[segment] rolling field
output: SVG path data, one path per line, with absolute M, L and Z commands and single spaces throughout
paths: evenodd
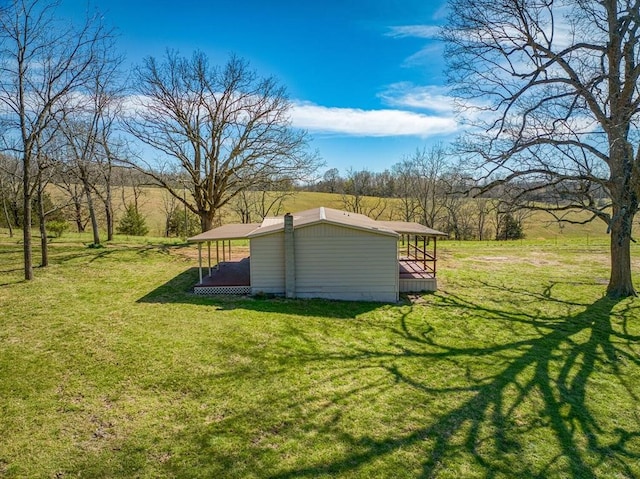
M 566 239 L 581 239 L 585 242 L 607 238 L 606 225 L 601 221 L 594 221 L 585 225 L 564 224 L 561 228 L 550 215 L 542 212 L 534 212 L 524 223 L 524 232 L 528 239 L 562 241 Z M 159 188 L 148 187 L 144 189 L 139 201 L 141 214 L 145 217 L 150 237 L 161 236 L 164 230 L 165 220 L 164 204 L 163 198 L 168 194 Z M 299 192 L 285 200 L 281 213 L 302 211 L 321 206 L 344 210 L 342 195 L 337 194 L 314 192 Z M 127 188 L 122 191 L 117 187 L 114 196 L 114 204 L 116 212 L 116 221 L 125 212 L 125 202 L 131 202 L 133 197 L 131 189 Z M 222 217 L 223 223 L 240 222 L 239 217 L 227 206 L 223 210 Z M 380 219 L 388 219 L 392 212 L 394 204 L 398 200 L 388 199 L 388 206 Z M 377 198 L 367 198 L 365 202 L 371 204 L 377 202 Z M 54 198 L 61 194 L 51 187 L 52 194 Z M 577 218 L 583 219 L 585 217 L 577 214 Z
M 51 243 L 51 267 L 36 270 L 34 282 L 22 282 L 21 245 L 0 235 L 0 461 L 0 478 L 106 477 L 355 478 L 388 477 L 481 478 L 625 478 L 640 477 L 640 305 L 633 299 L 614 301 L 602 296 L 608 275 L 606 239 L 563 238 L 544 241 L 441 243 L 439 267 L 440 292 L 407 298 L 400 304 L 356 303 L 245 298 L 200 298 L 187 292 L 197 278 L 193 246 L 121 238 L 103 249 L 89 249 L 71 234 Z M 634 271 L 640 271 L 640 247 L 633 245 Z

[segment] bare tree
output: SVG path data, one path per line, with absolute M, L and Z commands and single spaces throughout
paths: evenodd
M 490 188 L 505 182 L 517 182 L 522 188 L 520 197 L 527 199 L 533 194 L 543 192 L 556 200 L 544 208 L 563 220 L 571 220 L 564 213 L 581 210 L 590 212 L 590 220 L 598 218 L 605 222 L 610 233 L 611 274 L 607 294 L 616 298 L 636 294 L 632 283 L 630 255 L 631 227 L 638 208 L 640 189 L 640 157 L 638 120 L 640 116 L 640 92 L 637 87 L 640 77 L 640 4 L 631 0 L 560 0 L 551 2 L 474 0 L 454 0 L 451 5 L 452 14 L 443 33 L 447 41 L 451 80 L 468 108 L 473 103 L 479 111 L 470 117 L 478 127 L 462 146 L 469 157 L 481 159 L 474 167 L 481 168 Z M 608 202 L 597 201 L 606 195 Z
M 94 197 L 100 198 L 105 206 L 107 224 L 108 240 L 113 238 L 113 210 L 111 196 L 111 176 L 113 161 L 110 140 L 115 115 L 119 110 L 119 101 L 112 89 L 121 59 L 114 56 L 112 49 L 106 49 L 96 54 L 96 63 L 90 72 L 92 76 L 86 84 L 81 95 L 68 99 L 66 109 L 58 120 L 57 127 L 66 141 L 65 145 L 69 160 L 75 165 L 72 170 L 83 187 L 92 227 L 94 245 L 101 245 L 100 233 Z
M 476 211 L 475 217 L 478 240 L 482 241 L 490 234 L 487 226 L 490 215 L 495 206 L 495 202 L 488 198 L 480 197 L 475 199 Z
M 343 186 L 342 199 L 343 208 L 348 211 L 363 214 L 364 206 L 364 198 L 371 192 L 373 173 L 367 169 L 357 170 L 350 168 L 347 173 Z
M 232 56 L 223 68 L 211 67 L 204 53 L 197 52 L 190 58 L 179 57 L 175 52 L 168 52 L 161 62 L 150 56 L 136 71 L 137 101 L 127 122 L 129 131 L 144 143 L 154 148 L 167 163 L 144 169 L 151 177 L 200 218 L 202 230 L 210 229 L 219 209 L 245 189 L 252 189 L 274 177 L 286 177 L 293 181 L 303 179 L 318 166 L 317 157 L 308 153 L 306 132 L 291 128 L 288 114 L 290 105 L 283 88 L 272 78 L 261 78 L 241 59 Z M 171 169 L 176 160 L 186 175 L 190 195 L 185 197 L 164 172 Z
M 177 213 L 178 207 L 178 203 L 175 197 L 165 191 L 162 196 L 162 205 L 161 207 L 165 217 L 164 234 L 165 237 L 169 237 L 171 232 L 171 223 L 172 219 Z
M 440 195 L 437 200 L 439 204 L 438 210 L 442 213 L 442 223 L 441 228 L 457 240 L 463 240 L 470 239 L 469 222 L 470 213 L 468 196 L 464 194 L 465 186 L 459 174 L 453 172 L 449 172 L 439 177 L 438 194 Z M 434 225 L 438 217 L 433 217 Z
M 77 28 L 60 21 L 55 17 L 56 2 L 44 0 L 13 0 L 0 11 L 0 98 L 2 121 L 8 141 L 7 147 L 19 154 L 22 160 L 24 217 L 23 226 L 24 269 L 27 281 L 33 278 L 31 230 L 31 201 L 34 190 L 32 171 L 39 148 L 46 146 L 47 132 L 55 118 L 59 117 L 69 97 L 78 92 L 93 77 L 92 72 L 108 34 L 99 22 L 99 17 L 87 18 L 85 22 Z
M 340 176 L 338 168 L 331 168 L 324 173 L 323 178 L 323 183 L 325 187 L 327 192 L 332 193 L 336 193 L 340 186 L 342 180 Z
M 64 148 L 60 147 L 51 153 L 55 161 L 54 165 L 55 173 L 55 184 L 66 197 L 71 211 L 69 219 L 75 224 L 78 233 L 83 233 L 89 220 L 84 206 L 83 191 L 82 185 L 77 181 L 76 174 L 73 170 L 74 165 L 66 160 Z
M 250 223 L 254 221 L 262 220 L 268 216 L 277 216 L 283 212 L 284 202 L 289 198 L 293 197 L 296 193 L 291 182 L 286 179 L 277 180 L 277 179 L 267 184 L 261 185 L 257 190 L 243 190 L 229 203 L 230 209 L 238 215 L 242 223 Z
M 97 246 L 101 244 L 99 227 L 94 198 L 94 187 L 97 175 L 94 160 L 96 152 L 95 132 L 93 123 L 85 121 L 74 115 L 70 118 L 65 118 L 61 125 L 61 130 L 64 134 L 66 141 L 65 152 L 71 167 L 66 171 L 74 174 L 77 181 L 81 184 L 92 228 L 93 244 Z
M 46 220 L 47 216 L 50 212 L 45 210 L 45 199 L 46 195 L 45 190 L 50 181 L 53 170 L 53 163 L 46 155 L 42 148 L 38 148 L 38 153 L 36 156 L 37 171 L 35 175 L 34 181 L 37 209 L 37 214 L 39 226 L 41 259 L 40 266 L 45 267 L 49 266 L 48 244 Z
M 119 89 L 115 76 L 121 60 L 115 59 L 110 70 L 106 72 L 104 77 L 97 82 L 94 94 L 98 100 L 96 104 L 99 113 L 96 125 L 96 140 L 99 146 L 98 153 L 95 157 L 99 179 L 93 186 L 96 194 L 104 206 L 107 234 L 107 241 L 113 240 L 114 230 L 113 183 L 114 166 L 128 156 L 127 149 L 127 144 L 124 140 L 115 138 L 114 125 L 117 119 L 121 115 L 122 101 L 118 91 L 113 89 Z M 138 211 L 137 200 L 135 204 L 136 211 Z
M 9 230 L 9 237 L 12 238 L 13 236 L 13 226 L 9 212 L 8 204 L 10 200 L 9 201 L 9 196 L 8 189 L 6 185 L 7 181 L 6 182 L 7 175 L 6 177 L 0 169 L 0 196 L 2 200 L 2 209 L 6 224 Z
M 404 157 L 402 161 L 392 166 L 392 170 L 395 178 L 396 190 L 396 195 L 398 199 L 394 213 L 400 220 L 410 222 L 417 221 L 419 216 L 420 204 L 417 198 L 418 175 L 415 163 L 411 157 Z
M 136 211 L 140 209 L 142 198 L 146 195 L 147 191 L 146 187 L 150 186 L 149 176 L 140 172 L 136 169 L 129 167 L 118 167 L 113 175 L 112 180 L 120 186 L 121 206 L 126 209 L 128 205 L 133 204 Z M 121 163 L 123 158 L 129 158 L 128 154 L 114 156 Z M 180 183 L 177 179 L 177 174 L 176 179 L 172 179 L 176 189 Z
M 416 197 L 419 203 L 420 213 L 420 222 L 425 225 L 431 227 L 435 227 L 439 217 L 444 209 L 443 200 L 445 194 L 443 187 L 442 179 L 447 167 L 446 156 L 444 148 L 438 144 L 429 149 L 417 150 L 412 158 L 417 177 L 416 188 Z

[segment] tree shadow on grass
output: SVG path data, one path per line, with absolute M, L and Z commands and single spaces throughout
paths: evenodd
M 155 289 L 149 292 L 137 301 L 139 303 L 176 303 L 199 304 L 210 304 L 205 297 L 193 294 L 191 294 L 193 286 L 198 280 L 198 268 L 194 267 L 186 270 Z
M 329 424 L 334 440 L 346 445 L 345 450 L 358 451 L 329 462 L 295 468 L 269 476 L 273 478 L 298 478 L 355 471 L 385 456 L 411 448 L 424 448 L 425 454 L 419 477 L 436 477 L 450 466 L 460 467 L 461 463 L 481 477 L 539 477 L 558 476 L 576 478 L 604 477 L 600 468 L 613 467 L 622 477 L 638 477 L 640 450 L 638 421 L 615 425 L 594 407 L 590 395 L 595 387 L 606 388 L 612 381 L 631 409 L 637 407 L 639 388 L 627 380 L 625 368 L 640 366 L 637 344 L 640 336 L 628 333 L 629 318 L 638 315 L 628 304 L 625 309 L 615 308 L 620 302 L 604 297 L 577 312 L 557 317 L 500 307 L 479 306 L 460 296 L 442 293 L 431 306 L 529 326 L 536 333 L 500 344 L 487 337 L 488 346 L 457 347 L 432 339 L 429 328 L 418 333 L 407 322 L 414 309 L 409 307 L 396 328 L 397 339 L 403 350 L 397 354 L 371 349 L 354 350 L 351 354 L 331 357 L 357 366 L 374 362 L 386 370 L 396 383 L 424 393 L 427 398 L 451 398 L 452 408 L 411 433 L 377 437 L 358 436 Z M 434 387 L 423 377 L 405 367 L 407 361 L 486 361 L 500 363 L 495 373 L 467 380 L 466 384 Z M 534 448 L 549 443 L 554 454 L 540 462 L 514 461 L 529 445 L 527 435 L 538 435 Z M 553 284 L 539 294 L 523 291 L 511 291 L 506 297 L 565 303 L 552 295 Z M 525 404 L 537 404 L 534 418 L 518 419 Z M 327 357 L 305 358 L 309 361 L 326 361 Z M 467 399 L 459 401 L 460 393 Z M 575 302 L 566 306 L 579 307 Z M 599 378 L 592 382 L 595 372 Z
M 197 295 L 192 292 L 193 286 L 198 280 L 198 267 L 193 267 L 181 273 L 136 301 L 140 303 L 174 303 L 213 306 L 221 310 L 229 310 L 242 309 L 260 312 L 325 317 L 339 319 L 350 319 L 386 306 L 381 303 L 371 302 L 337 301 L 317 299 L 287 299 L 279 297 L 227 296 L 222 295 L 216 296 Z
M 466 282 L 475 292 L 439 293 L 425 297 L 425 303 L 397 307 L 354 321 L 332 321 L 331 318 L 351 318 L 383 305 L 345 302 L 327 312 L 333 301 L 213 300 L 184 293 L 198 274 L 195 268 L 167 290 L 158 289 L 148 302 L 176 301 L 176 295 L 184 294 L 186 303 L 215 305 L 222 309 L 249 309 L 296 315 L 311 314 L 328 318 L 321 329 L 295 317 L 274 319 L 278 327 L 244 341 L 217 341 L 212 361 L 225 363 L 218 369 L 191 367 L 180 372 L 177 386 L 174 377 L 154 385 L 156 393 L 179 399 L 170 416 L 179 418 L 180 426 L 165 437 L 156 453 L 177 456 L 157 466 L 169 476 L 191 476 L 196 469 L 204 477 L 370 477 L 381 467 L 380 477 L 508 477 L 543 478 L 640 477 L 640 417 L 637 411 L 640 385 L 630 379 L 638 377 L 640 352 L 638 326 L 630 323 L 640 318 L 638 303 L 628 300 L 621 302 L 603 298 L 587 305 L 558 296 L 554 282 L 537 291 L 506 289 L 494 283 Z M 127 447 L 138 450 L 141 465 L 149 458 L 134 440 Z M 199 405 L 184 417 L 187 404 Z M 476 291 L 483 291 L 488 299 L 478 300 Z M 485 326 L 495 337 L 481 334 Z M 411 468 L 402 468 L 406 456 Z M 129 454 L 117 456 L 125 463 Z M 440 377 L 429 377 L 441 369 Z M 393 408 L 396 399 L 403 407 Z

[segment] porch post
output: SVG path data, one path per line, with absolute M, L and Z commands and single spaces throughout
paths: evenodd
M 210 277 L 212 272 L 211 257 L 211 241 L 209 241 L 207 242 L 208 250 L 208 273 Z
M 203 280 L 202 267 L 202 244 L 200 241 L 198 244 L 198 250 L 199 270 L 199 281 L 201 285 Z
M 433 256 L 434 256 L 433 266 L 434 278 L 436 275 L 437 255 L 436 249 L 437 243 L 437 238 L 438 237 L 434 236 L 434 252 Z
M 219 271 L 219 262 L 220 264 L 219 255 L 219 242 L 220 241 L 216 240 L 216 267 Z
M 422 238 L 423 240 L 423 246 L 422 250 L 423 250 L 422 254 L 423 264 L 423 269 L 426 270 L 427 254 L 427 248 L 426 250 L 427 242 L 427 236 L 425 235 L 424 234 Z

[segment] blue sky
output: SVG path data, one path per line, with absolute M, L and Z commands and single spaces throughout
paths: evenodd
M 104 15 L 106 23 L 115 27 L 120 35 L 119 44 L 130 66 L 146 56 L 162 56 L 168 47 L 188 56 L 196 49 L 205 52 L 212 62 L 223 64 L 231 52 L 246 59 L 261 75 L 274 75 L 286 88 L 293 103 L 292 118 L 294 125 L 307 129 L 312 137 L 311 148 L 317 149 L 329 168 L 338 167 L 343 174 L 348 168 L 382 171 L 423 146 L 451 141 L 458 129 L 444 85 L 444 64 L 442 46 L 434 37 L 435 27 L 445 22 L 445 1 L 411 0 L 329 0 L 323 2 L 279 0 L 268 1 L 246 0 L 179 0 L 63 0 L 60 13 L 66 16 L 80 18 L 89 9 L 97 9 Z

